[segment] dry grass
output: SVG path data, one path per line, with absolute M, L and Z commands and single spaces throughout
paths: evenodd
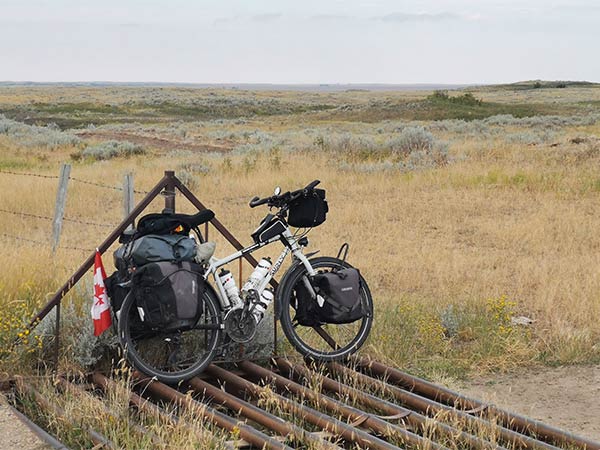
M 20 396 L 20 407 L 27 415 L 46 428 L 62 442 L 72 448 L 92 448 L 94 445 L 87 430 L 93 430 L 114 444 L 117 448 L 128 449 L 179 449 L 183 448 L 204 449 L 215 449 L 226 448 L 224 442 L 230 438 L 229 433 L 224 432 L 205 422 L 191 411 L 176 411 L 172 408 L 164 410 L 167 414 L 161 414 L 148 407 L 142 410 L 133 410 L 129 404 L 129 397 L 132 387 L 130 380 L 126 377 L 116 383 L 116 389 L 109 390 L 105 395 L 85 389 L 62 379 L 42 379 L 27 383 L 49 402 L 50 406 L 40 403 L 32 396 Z M 181 420 L 174 422 L 167 417 L 172 414 L 179 415 Z
M 191 140 L 214 139 L 213 132 L 234 132 L 233 143 L 245 142 L 244 132 L 259 130 L 304 146 L 302 151 L 253 151 L 225 156 L 149 149 L 149 155 L 106 161 L 73 163 L 73 177 L 120 186 L 124 172 L 134 170 L 136 189 L 149 189 L 160 179 L 164 170 L 196 162 L 210 170 L 196 177 L 195 193 L 244 244 L 266 210 L 246 207 L 252 195 L 268 195 L 276 184 L 293 190 L 318 177 L 327 191 L 331 210 L 326 223 L 310 233 L 311 249 L 320 249 L 322 255 L 335 254 L 343 241 L 351 244 L 350 262 L 360 267 L 374 294 L 377 318 L 370 343 L 366 350 L 408 369 L 433 377 L 460 376 L 474 372 L 508 370 L 526 364 L 567 364 L 600 361 L 600 307 L 599 204 L 600 179 L 595 168 L 600 161 L 597 138 L 600 134 L 600 125 L 554 127 L 554 140 L 533 146 L 503 139 L 503 134 L 523 131 L 518 125 L 500 126 L 500 132 L 487 138 L 447 131 L 436 132 L 436 137 L 450 143 L 451 165 L 408 173 L 398 170 L 361 170 L 341 164 L 349 155 L 315 150 L 312 137 L 301 137 L 314 128 L 323 132 L 369 133 L 379 140 L 377 128 L 388 129 L 394 124 L 338 123 L 320 119 L 322 113 L 276 118 L 254 118 L 240 123 L 211 121 L 186 124 Z M 18 314 L 21 322 L 78 266 L 84 253 L 63 249 L 52 258 L 47 247 L 4 239 L 0 265 L 0 302 L 11 305 L 23 300 L 27 312 Z M 0 174 L 3 209 L 51 216 L 57 181 Z M 116 224 L 121 217 L 120 192 L 70 182 L 66 217 Z M 55 151 L 19 146 L 18 142 L 0 134 L 0 168 L 56 175 L 59 163 L 79 148 L 63 148 Z M 51 227 L 50 221 L 1 213 L 1 232 L 47 242 Z M 94 249 L 110 229 L 66 222 L 61 245 Z M 56 101 L 61 91 L 2 91 L 4 105 L 43 95 L 46 102 Z M 365 103 L 369 97 L 366 93 L 309 95 L 312 102 Z M 525 315 L 537 321 L 525 330 L 509 324 L 511 315 Z M 93 100 L 115 98 L 123 91 L 95 91 Z M 168 127 L 147 126 L 143 132 L 162 136 Z M 192 213 L 193 208 L 178 196 L 178 209 Z M 553 102 L 550 90 L 543 90 L 538 101 Z M 216 251 L 222 255 L 232 249 L 221 240 Z M 574 136 L 588 136 L 586 144 L 570 143 Z M 497 101 L 505 93 L 481 93 Z M 286 101 L 298 101 L 297 94 L 284 94 Z M 162 209 L 161 198 L 151 205 L 154 211 Z M 367 153 L 358 163 L 372 161 Z M 573 101 L 580 101 L 581 93 L 577 89 Z M 263 253 L 277 254 L 272 246 Z M 111 258 L 107 254 L 105 264 L 110 268 Z M 249 93 L 231 94 L 247 98 Z

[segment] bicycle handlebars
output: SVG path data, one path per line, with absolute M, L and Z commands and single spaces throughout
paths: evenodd
M 299 197 L 300 195 L 305 194 L 314 189 L 320 182 L 320 180 L 314 180 L 305 187 L 301 189 L 292 192 L 288 192 L 278 195 L 268 197 L 261 199 L 257 196 L 251 199 L 249 206 L 252 208 L 265 204 L 267 204 L 270 206 L 276 206 L 280 207 Z

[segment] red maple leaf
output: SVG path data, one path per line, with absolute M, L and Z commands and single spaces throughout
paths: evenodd
M 99 285 L 100 284 L 95 284 L 94 287 L 94 296 L 97 300 L 96 305 L 102 305 L 104 304 L 103 297 L 104 292 L 105 294 L 105 289 L 104 287 Z

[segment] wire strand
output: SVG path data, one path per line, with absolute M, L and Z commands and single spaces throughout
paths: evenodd
M 90 185 L 107 189 L 119 191 L 124 191 L 123 187 L 113 186 L 102 183 L 94 182 L 70 176 L 69 179 L 80 183 Z M 21 176 L 35 177 L 39 178 L 50 179 L 59 179 L 59 176 L 51 175 L 46 175 L 28 172 L 18 172 L 6 170 L 0 170 L 0 173 Z M 148 194 L 149 191 L 142 190 L 138 190 L 134 189 L 133 192 L 137 194 Z
M 95 182 L 74 177 L 69 177 L 69 179 L 83 184 L 90 185 L 107 189 L 119 191 L 124 191 L 123 187 L 115 186 L 108 185 L 103 183 Z M 148 194 L 149 192 L 150 191 L 139 190 L 135 190 L 134 188 L 133 192 L 139 194 Z
M 119 224 L 111 223 L 101 223 L 79 219 L 75 219 L 68 217 L 63 217 L 63 221 L 87 225 L 109 228 L 114 228 Z M 55 219 L 53 217 L 34 214 L 22 212 L 12 211 L 0 208 L 0 212 L 3 213 L 33 218 L 52 221 Z
M 12 240 L 33 243 L 44 246 L 48 246 L 47 242 L 26 238 L 5 233 L 0 233 L 0 236 Z M 76 251 L 84 252 L 89 254 L 94 251 L 91 249 L 86 249 L 78 247 L 66 246 L 61 246 L 58 248 L 62 249 Z
M 17 172 L 5 170 L 0 170 L 0 174 L 1 173 L 20 176 L 25 176 L 41 178 L 52 179 L 58 179 L 59 177 L 60 176 L 46 175 L 39 174 L 33 173 L 29 173 Z

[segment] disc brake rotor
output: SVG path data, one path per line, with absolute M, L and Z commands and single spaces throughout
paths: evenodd
M 246 343 L 252 340 L 256 333 L 257 325 L 253 315 L 250 313 L 246 312 L 245 317 L 242 319 L 243 308 L 236 308 L 227 313 L 224 319 L 225 330 L 230 338 L 237 343 Z

